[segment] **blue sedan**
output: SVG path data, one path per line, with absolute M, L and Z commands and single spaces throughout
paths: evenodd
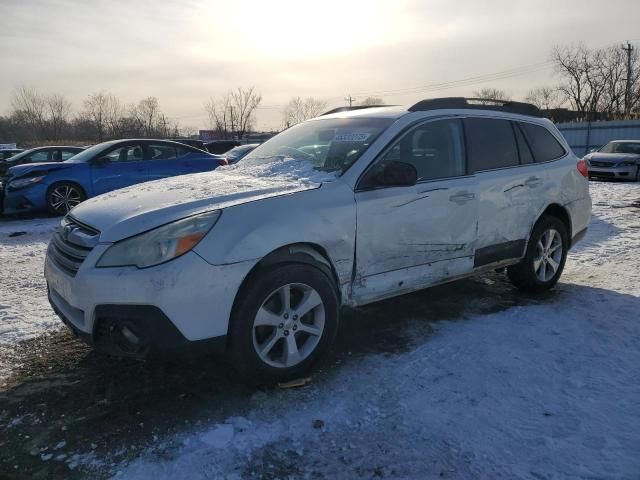
M 131 185 L 157 179 L 191 173 L 209 171 L 228 163 L 222 157 L 213 155 L 193 147 L 175 142 L 158 140 L 118 140 L 99 144 L 87 149 L 64 162 L 35 163 L 13 167 L 8 170 L 8 175 L 0 182 L 0 196 L 3 200 L 2 211 L 7 214 L 46 210 L 55 215 L 63 215 L 76 205 L 88 198 Z

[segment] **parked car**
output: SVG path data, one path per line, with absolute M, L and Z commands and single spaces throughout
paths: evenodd
M 330 114 L 294 126 L 257 147 L 239 163 L 218 172 L 165 180 L 122 190 L 82 203 L 65 216 L 47 251 L 45 271 L 52 306 L 65 324 L 98 349 L 126 356 L 143 357 L 156 351 L 183 347 L 225 349 L 238 371 L 264 379 L 295 377 L 312 366 L 330 346 L 337 330 L 340 306 L 357 306 L 461 278 L 506 267 L 510 280 L 524 291 L 540 292 L 552 288 L 561 276 L 568 250 L 586 233 L 591 209 L 585 161 L 577 159 L 557 129 L 532 106 L 511 101 L 481 106 L 460 98 L 421 101 L 411 107 L 374 108 Z M 308 145 L 327 145 L 321 157 L 302 152 Z
M 235 147 L 240 145 L 240 142 L 233 140 L 217 140 L 205 144 L 206 150 L 211 153 L 220 155 L 225 153 Z
M 258 146 L 260 144 L 245 144 L 233 148 L 223 155 L 226 159 L 228 164 L 234 164 L 243 158 Z
M 640 140 L 615 140 L 608 143 L 596 151 L 590 153 L 584 157 L 589 167 L 589 177 L 596 177 L 622 179 L 640 181 Z
M 227 162 L 222 158 L 177 142 L 158 140 L 139 140 L 134 139 L 104 142 L 91 147 L 63 162 L 34 163 L 10 168 L 4 182 L 4 213 L 10 214 L 41 210 L 48 210 L 51 214 L 61 215 L 88 198 L 127 186 L 152 180 L 190 173 L 210 171 Z
M 203 141 L 198 139 L 184 138 L 172 138 L 174 139 L 169 139 L 176 142 L 181 143 L 206 151 L 205 145 Z
M 0 149 L 0 162 L 1 162 L 10 158 L 15 155 L 24 151 L 24 149 L 13 148 L 9 148 L 7 149 Z
M 18 153 L 12 156 L 8 159 L 4 161 L 0 161 L 0 176 L 5 175 L 8 169 L 15 166 L 29 163 L 54 162 L 61 162 L 69 159 L 78 153 L 83 151 L 84 147 L 62 146 L 48 146 L 35 148 Z

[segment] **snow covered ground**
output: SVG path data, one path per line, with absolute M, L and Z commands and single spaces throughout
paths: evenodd
M 591 183 L 595 214 L 587 237 L 571 252 L 562 280 L 554 292 L 537 297 L 519 295 L 497 273 L 366 307 L 357 318 L 377 318 L 370 328 L 362 322 L 349 341 L 388 328 L 405 342 L 402 348 L 379 348 L 340 357 L 315 375 L 308 386 L 297 389 L 250 389 L 224 393 L 206 403 L 207 419 L 165 434 L 132 437 L 110 436 L 112 450 L 93 451 L 91 435 L 98 438 L 100 428 L 83 433 L 86 443 L 54 449 L 59 443 L 44 444 L 33 461 L 74 467 L 75 474 L 123 479 L 304 478 L 380 478 L 639 479 L 640 473 L 640 184 Z M 0 347 L 35 338 L 44 331 L 60 328 L 47 306 L 40 272 L 46 240 L 55 222 L 47 220 L 0 223 L 0 257 L 3 279 L 0 304 Z M 11 434 L 31 421 L 28 413 L 18 419 L 0 415 L 0 428 Z M 25 235 L 8 238 L 8 232 L 27 231 Z M 15 447 L 0 439 L 0 448 Z M 179 411 L 165 413 L 181 419 Z M 19 385 L 13 395 L 24 395 Z

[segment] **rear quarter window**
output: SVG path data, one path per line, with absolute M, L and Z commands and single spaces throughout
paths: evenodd
M 532 151 L 535 162 L 546 162 L 554 160 L 563 156 L 567 153 L 564 148 L 554 136 L 544 127 L 537 125 L 519 122 L 519 124 L 523 132 Z

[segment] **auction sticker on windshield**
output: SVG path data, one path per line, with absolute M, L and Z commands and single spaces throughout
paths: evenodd
M 339 134 L 334 137 L 333 142 L 363 142 L 370 137 L 371 133 L 345 133 L 343 134 Z

